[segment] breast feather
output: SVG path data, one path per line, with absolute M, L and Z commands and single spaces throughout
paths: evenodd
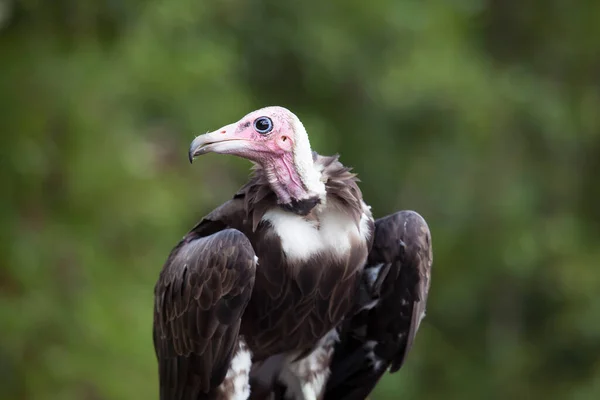
M 296 214 L 277 208 L 273 208 L 265 213 L 262 219 L 269 222 L 280 239 L 282 244 L 282 248 L 288 258 L 293 261 L 305 261 L 317 254 L 329 251 L 335 256 L 341 257 L 349 251 L 353 238 L 360 238 L 359 228 L 351 216 L 341 211 L 328 208 L 319 213 L 319 221 L 309 220 Z

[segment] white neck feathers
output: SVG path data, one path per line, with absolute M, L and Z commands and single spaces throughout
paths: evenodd
M 324 200 L 326 192 L 324 183 L 321 179 L 321 172 L 316 169 L 313 160 L 312 152 L 306 130 L 300 120 L 294 116 L 292 123 L 292 127 L 295 135 L 294 160 L 295 166 L 299 176 L 303 183 L 306 187 L 309 197 L 317 195 Z

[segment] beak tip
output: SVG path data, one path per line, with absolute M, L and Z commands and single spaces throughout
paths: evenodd
M 198 142 L 198 137 L 196 137 L 192 142 L 190 145 L 188 152 L 188 159 L 191 165 L 193 163 L 194 159 L 198 154 L 198 150 L 201 143 Z

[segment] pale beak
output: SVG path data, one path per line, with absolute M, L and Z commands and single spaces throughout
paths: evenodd
M 209 153 L 231 154 L 240 155 L 246 152 L 251 144 L 250 140 L 235 135 L 237 124 L 231 124 L 213 132 L 207 133 L 196 137 L 191 143 L 188 154 L 190 163 L 192 163 L 194 158 L 197 156 Z

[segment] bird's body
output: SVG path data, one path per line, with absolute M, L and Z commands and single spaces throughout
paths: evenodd
M 307 216 L 280 208 L 273 193 L 260 201 L 265 204 L 254 203 L 254 207 L 245 212 L 247 224 L 238 228 L 249 237 L 259 261 L 253 294 L 246 310 L 247 320 L 242 322 L 242 330 L 256 360 L 260 361 L 271 355 L 281 353 L 300 353 L 310 351 L 324 335 L 337 326 L 345 314 L 350 310 L 358 277 L 368 255 L 373 220 L 367 207 L 363 211 L 358 189 L 354 184 L 356 193 L 354 198 L 344 199 L 326 185 L 327 194 L 322 202 L 314 207 Z M 350 185 L 355 177 L 344 170 L 337 161 L 318 157 L 315 164 L 322 166 L 327 161 L 327 168 L 323 172 L 326 181 L 332 180 L 347 181 Z M 249 192 L 266 190 L 259 185 L 267 185 L 259 175 L 245 188 Z M 261 220 L 254 232 L 250 223 L 255 218 Z M 237 196 L 249 196 L 243 192 Z M 252 212 L 264 215 L 253 216 Z
M 156 300 L 154 338 L 158 358 L 162 400 L 237 399 L 284 398 L 314 400 L 326 398 L 327 393 L 365 395 L 373 388 L 368 385 L 347 386 L 347 379 L 369 375 L 369 382 L 376 381 L 391 361 L 378 356 L 377 340 L 387 340 L 394 359 L 408 347 L 398 337 L 388 338 L 384 332 L 401 325 L 411 342 L 416 330 L 412 309 L 418 297 L 411 286 L 403 298 L 405 315 L 390 319 L 390 314 L 368 322 L 380 313 L 382 287 L 388 297 L 395 288 L 396 278 L 386 280 L 393 263 L 384 259 L 366 260 L 381 255 L 370 253 L 375 237 L 375 222 L 358 186 L 356 177 L 334 157 L 324 157 L 312 152 L 303 126 L 295 116 L 285 109 L 276 107 L 255 111 L 238 122 L 195 139 L 191 152 L 198 154 L 209 151 L 236 154 L 255 161 L 257 166 L 251 179 L 231 199 L 202 219 L 171 252 L 156 286 Z M 381 325 L 381 335 L 373 335 L 362 321 Z M 261 142 L 250 150 L 241 140 Z M 417 290 L 426 279 L 409 283 Z M 389 305 L 396 307 L 400 304 L 388 299 Z M 359 359 L 353 355 L 361 351 L 365 354 Z

